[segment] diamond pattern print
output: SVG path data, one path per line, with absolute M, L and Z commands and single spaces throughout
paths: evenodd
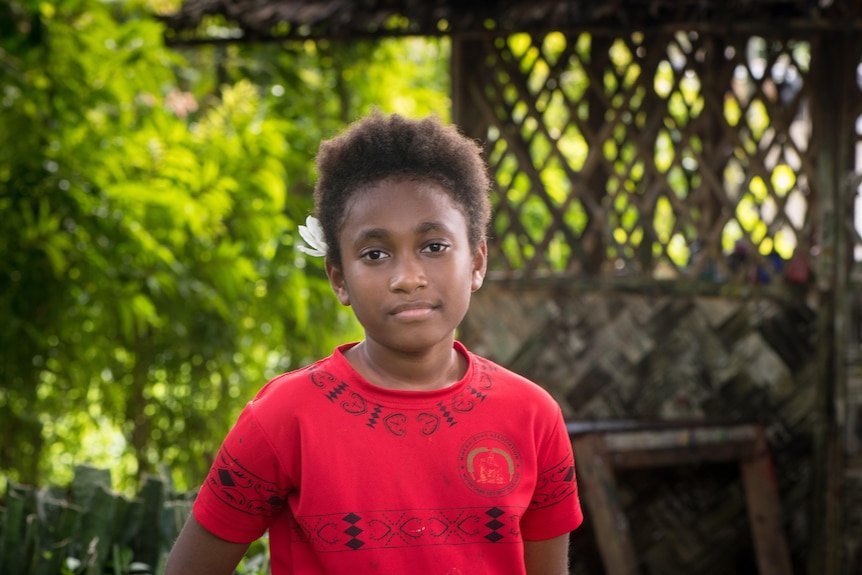
M 484 524 L 492 531 L 485 536 L 485 538 L 493 543 L 499 542 L 505 536 L 498 532 L 498 530 L 506 525 L 502 522 L 498 520 L 499 517 L 504 514 L 504 511 L 496 507 L 487 510 L 485 515 L 491 516 L 492 520 Z
M 354 550 L 359 549 L 366 543 L 358 538 L 358 536 L 363 533 L 363 530 L 355 524 L 362 518 L 354 513 L 350 513 L 342 518 L 342 519 L 351 525 L 343 531 L 352 538 L 344 545 Z

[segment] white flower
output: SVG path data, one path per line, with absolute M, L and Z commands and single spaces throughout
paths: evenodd
M 318 219 L 309 215 L 306 219 L 306 226 L 300 225 L 298 229 L 300 235 L 307 245 L 298 245 L 296 248 L 305 253 L 314 257 L 322 257 L 326 255 L 328 247 L 326 243 L 323 229 Z

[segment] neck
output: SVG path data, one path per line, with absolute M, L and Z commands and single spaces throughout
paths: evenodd
M 364 340 L 344 353 L 345 357 L 357 372 L 372 384 L 385 388 L 412 391 L 434 390 L 446 388 L 461 380 L 466 372 L 467 360 L 455 350 L 451 341 L 447 347 L 439 346 L 423 352 L 407 353 L 386 348 Z

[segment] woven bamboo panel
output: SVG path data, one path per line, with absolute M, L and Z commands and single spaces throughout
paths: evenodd
M 679 32 L 610 36 L 554 33 L 487 38 L 470 46 L 483 51 L 482 63 L 467 80 L 483 115 L 489 161 L 499 192 L 494 196 L 495 217 L 492 228 L 491 270 L 506 272 L 545 272 L 569 274 L 634 275 L 666 279 L 684 277 L 760 281 L 786 276 L 789 261 L 805 267 L 817 230 L 811 214 L 816 213 L 815 162 L 811 140 L 810 58 L 816 47 L 813 37 L 770 38 Z
M 592 293 L 574 297 L 559 290 L 515 290 L 492 283 L 478 292 L 459 336 L 471 349 L 509 366 L 547 388 L 563 406 L 565 417 L 582 422 L 616 420 L 664 421 L 759 422 L 766 424 L 775 459 L 787 535 L 797 572 L 803 572 L 807 554 L 808 501 L 812 490 L 812 433 L 816 368 L 816 315 L 803 303 L 697 297 Z M 619 472 L 618 481 L 643 573 L 756 573 L 739 472 L 735 465 L 714 465 Z M 573 573 L 601 573 L 588 524 L 573 540 Z
M 856 572 L 862 563 L 862 350 L 862 80 L 862 48 L 858 39 L 806 29 L 741 34 L 727 30 L 673 30 L 658 27 L 635 33 L 596 30 L 523 34 L 470 39 L 455 45 L 456 93 L 462 103 L 455 117 L 484 142 L 495 186 L 489 258 L 492 281 L 478 294 L 461 334 L 470 346 L 548 387 L 571 418 L 601 421 L 617 419 L 739 421 L 756 420 L 767 425 L 776 458 L 787 531 L 796 572 L 837 572 L 834 556 L 843 555 L 842 572 Z M 644 573 L 743 573 L 755 571 L 738 471 L 733 466 L 629 472 L 619 477 Z M 576 542 L 574 572 L 601 573 L 587 527 Z M 832 412 L 842 421 L 841 438 L 829 434 Z M 746 288 L 754 284 L 787 289 L 768 293 Z

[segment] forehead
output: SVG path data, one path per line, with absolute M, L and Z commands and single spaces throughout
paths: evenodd
M 407 174 L 397 174 L 360 184 L 353 191 L 348 192 L 347 205 L 359 195 L 370 192 L 383 190 L 408 197 L 432 189 L 447 195 L 452 201 L 456 201 L 454 192 L 442 182 L 427 176 Z
M 360 187 L 352 193 L 346 203 L 341 227 L 364 227 L 387 220 L 397 223 L 401 219 L 431 218 L 453 226 L 458 224 L 466 226 L 466 218 L 465 211 L 451 192 L 434 180 L 399 177 L 391 177 Z

